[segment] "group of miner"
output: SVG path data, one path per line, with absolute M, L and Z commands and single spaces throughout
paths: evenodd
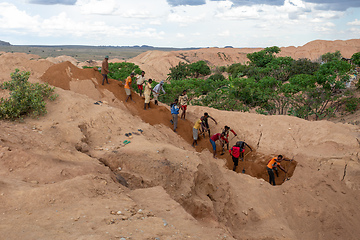
M 244 162 L 244 153 L 247 146 L 252 153 L 253 149 L 244 141 L 237 141 L 236 144 L 229 149 L 229 136 L 230 132 L 236 137 L 237 135 L 235 131 L 228 126 L 224 126 L 221 132 L 211 135 L 210 128 L 208 120 L 211 119 L 217 125 L 217 121 L 206 112 L 194 123 L 193 130 L 193 139 L 192 146 L 194 147 L 198 145 L 199 135 L 201 135 L 205 138 L 208 132 L 209 140 L 213 150 L 213 158 L 217 158 L 216 143 L 218 140 L 222 149 L 221 155 L 224 155 L 226 147 L 232 158 L 234 164 L 233 171 L 235 171 L 239 163 L 239 159 Z M 140 96 L 144 96 L 144 110 L 150 109 L 151 94 L 153 94 L 154 103 L 158 106 L 158 99 L 161 94 L 166 94 L 164 87 L 164 81 L 162 81 L 152 88 L 152 84 L 153 80 L 151 79 L 145 80 L 145 71 L 142 71 L 140 75 L 136 77 L 136 83 Z M 170 121 L 173 126 L 173 131 L 176 132 L 178 123 L 178 116 L 181 110 L 180 119 L 185 119 L 186 115 L 187 105 L 190 100 L 187 95 L 187 91 L 183 90 L 182 94 L 177 98 L 174 101 L 170 106 L 172 118 Z M 281 154 L 269 160 L 266 167 L 269 177 L 269 183 L 275 186 L 275 174 L 278 178 L 278 168 L 286 173 L 288 172 L 281 165 L 281 161 L 291 161 L 294 159 L 286 159 Z M 129 101 L 135 102 L 132 98 L 131 84 L 136 75 L 133 71 L 125 80 L 124 86 L 125 92 L 127 96 L 125 102 Z M 108 83 L 108 76 L 109 71 L 108 64 L 108 56 L 106 56 L 102 63 L 101 73 L 103 77 L 102 84 Z M 243 168 L 243 173 L 246 171 Z

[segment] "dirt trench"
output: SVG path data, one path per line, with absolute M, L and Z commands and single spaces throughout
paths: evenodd
M 152 125 L 161 124 L 172 129 L 173 127 L 170 122 L 171 117 L 171 113 L 166 107 L 154 104 L 152 100 L 151 105 L 151 109 L 144 110 L 144 99 L 137 94 L 133 92 L 132 97 L 135 103 L 129 100 L 125 104 L 126 96 L 122 83 L 116 80 L 110 79 L 110 84 L 101 85 L 102 76 L 101 75 L 97 77 L 99 85 L 99 90 L 107 89 L 108 91 L 112 92 L 117 99 L 124 102 L 126 107 L 132 114 L 140 117 L 143 121 Z M 260 179 L 261 178 L 268 182 L 269 178 L 266 169 L 266 163 L 274 156 L 260 154 L 255 150 L 250 153 L 248 148 L 245 153 L 245 158 L 243 162 L 239 160 L 239 164 L 236 170 L 237 173 L 246 174 Z M 177 134 L 179 135 L 187 142 L 191 145 L 193 141 L 192 130 L 194 123 L 179 118 L 178 123 Z M 291 163 L 283 161 L 282 166 L 289 172 L 286 174 L 280 170 L 278 171 L 279 175 L 276 179 L 276 184 L 280 185 L 292 176 L 295 170 L 297 164 L 296 160 Z M 205 137 L 199 136 L 198 144 L 195 149 L 197 152 L 201 152 L 206 149 L 212 152 L 212 147 L 207 133 Z M 227 150 L 224 155 L 220 155 L 220 148 L 218 145 L 217 150 L 217 155 L 219 159 L 225 159 L 227 163 L 226 165 L 229 170 L 233 169 L 234 164 Z M 283 156 L 286 158 L 292 158 L 288 156 Z M 251 149 L 256 149 L 254 145 Z

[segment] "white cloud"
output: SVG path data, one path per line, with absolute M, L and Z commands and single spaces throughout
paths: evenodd
M 330 22 L 326 22 L 326 24 L 325 22 L 323 26 L 328 27 L 335 27 L 336 25 L 334 23 Z
M 98 14 L 102 15 L 115 13 L 118 9 L 118 8 L 117 4 L 115 0 L 78 0 L 76 4 L 76 5 L 80 7 L 81 13 L 85 15 Z
M 231 0 L 215 1 L 206 0 L 206 4 L 199 6 L 182 6 L 172 7 L 164 0 L 133 0 L 129 1 L 109 0 L 77 0 L 76 5 L 30 5 L 24 0 L 0 0 L 0 33 L 4 36 L 2 40 L 9 41 L 14 44 L 38 44 L 37 41 L 49 44 L 65 42 L 64 44 L 131 45 L 144 45 L 162 46 L 170 43 L 176 47 L 187 47 L 191 41 L 196 46 L 221 46 L 225 45 L 240 46 L 252 46 L 257 47 L 273 45 L 301 45 L 314 39 L 319 39 L 324 36 L 328 39 L 338 39 L 340 30 L 346 31 L 346 36 L 354 38 L 359 37 L 359 29 L 355 27 L 360 25 L 360 21 L 358 17 L 360 8 L 354 8 L 345 12 L 321 10 L 318 4 L 308 2 L 304 0 L 285 0 L 283 5 L 254 5 L 242 6 L 234 4 Z M 344 21 L 344 16 L 355 21 Z M 350 25 L 355 28 L 348 29 Z
M 190 15 L 181 15 L 177 13 L 170 13 L 168 16 L 168 21 L 170 22 L 174 22 L 180 24 L 180 26 L 186 26 L 193 23 L 197 22 L 205 18 L 205 14 L 197 15 L 194 16 Z
M 32 16 L 28 15 L 25 11 L 20 11 L 15 5 L 8 3 L 0 3 L 0 29 L 5 29 L 18 31 L 19 30 L 27 29 L 31 31 L 36 31 L 39 27 L 40 16 Z
M 160 25 L 158 26 L 162 25 L 161 21 L 156 19 L 149 22 L 150 25 Z
M 348 24 L 346 25 L 349 25 L 360 26 L 360 20 L 356 19 L 354 21 L 346 23 Z
M 328 19 L 336 19 L 340 18 L 343 14 L 342 12 L 334 11 L 317 11 L 319 12 L 315 12 L 314 16 L 315 18 Z
M 328 28 L 324 26 L 317 26 L 313 29 L 318 32 L 322 32 L 327 33 L 331 31 L 333 29 Z
M 225 37 L 229 37 L 231 35 L 229 30 L 225 30 L 225 31 L 218 33 L 218 36 Z
M 223 20 L 240 20 L 257 19 L 261 17 L 259 9 L 260 10 L 259 6 L 255 6 L 247 7 L 249 6 L 245 6 L 241 7 L 235 7 L 227 9 L 223 9 L 223 12 L 215 14 L 217 15 L 215 16 Z
M 353 34 L 357 36 L 359 36 L 360 34 L 360 28 L 350 28 L 349 31 Z

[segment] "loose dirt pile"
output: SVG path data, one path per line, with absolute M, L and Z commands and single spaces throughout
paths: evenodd
M 0 233 L 7 239 L 340 239 L 356 239 L 360 234 L 360 213 L 359 208 L 360 172 L 359 147 L 360 131 L 359 126 L 325 121 L 311 122 L 288 116 L 265 116 L 247 113 L 221 111 L 208 108 L 189 106 L 188 120 L 179 120 L 178 135 L 172 131 L 170 121 L 171 116 L 167 105 L 154 106 L 149 110 L 143 111 L 143 99 L 133 94 L 134 102 L 125 103 L 125 93 L 121 83 L 111 79 L 109 84 L 101 85 L 102 75 L 92 69 L 79 69 L 69 62 L 53 65 L 47 61 L 49 66 L 46 72 L 42 70 L 43 60 L 30 60 L 21 55 L 13 65 L 4 69 L 9 72 L 12 67 L 31 61 L 32 69 L 42 69 L 32 74 L 57 87 L 58 100 L 48 103 L 48 114 L 40 119 L 27 119 L 23 122 L 0 122 L 0 222 Z M 218 121 L 218 125 L 210 122 L 212 134 L 218 132 L 227 124 L 238 133 L 238 137 L 231 140 L 230 147 L 238 140 L 245 140 L 254 150 L 238 168 L 238 172 L 245 168 L 246 174 L 232 172 L 232 162 L 228 154 L 219 159 L 213 159 L 208 138 L 201 139 L 196 149 L 191 147 L 193 122 L 206 111 Z M 289 171 L 290 180 L 281 185 L 274 187 L 267 183 L 266 162 L 279 153 L 296 160 L 283 166 Z M 281 174 L 277 179 L 278 185 L 283 182 L 285 175 Z M 0 55 L 0 63 L 11 57 Z

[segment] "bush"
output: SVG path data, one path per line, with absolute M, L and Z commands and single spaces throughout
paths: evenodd
M 345 111 L 352 113 L 353 113 L 357 110 L 360 103 L 360 99 L 358 98 L 353 97 L 345 99 Z
M 227 79 L 222 75 L 223 74 L 218 73 L 211 75 L 208 79 L 208 80 L 217 81 L 223 81 Z
M 5 119 L 14 120 L 29 115 L 35 117 L 46 114 L 47 113 L 45 99 L 55 100 L 58 95 L 52 95 L 55 88 L 49 87 L 47 83 L 45 84 L 40 84 L 38 83 L 34 84 L 27 82 L 31 72 L 21 72 L 17 68 L 14 73 L 11 73 L 11 81 L 5 82 L 1 85 L 1 89 L 6 89 L 10 91 L 10 96 L 8 99 L 0 98 L 0 119 Z

